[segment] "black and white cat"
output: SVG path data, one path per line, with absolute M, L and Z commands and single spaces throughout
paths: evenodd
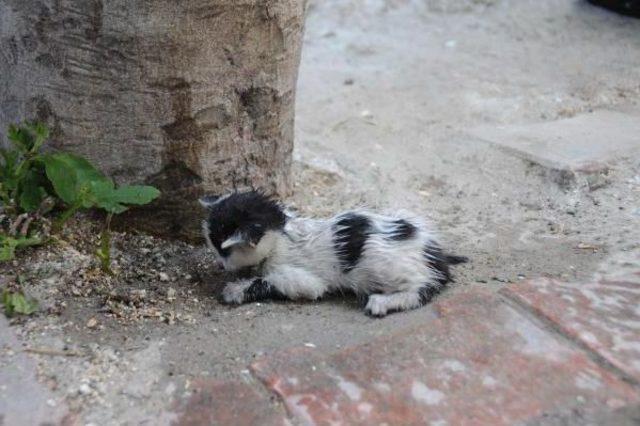
M 240 304 L 269 299 L 317 299 L 330 292 L 349 290 L 367 298 L 365 313 L 374 316 L 383 316 L 392 312 L 418 308 L 431 300 L 451 280 L 449 266 L 465 262 L 467 258 L 445 254 L 440 247 L 430 226 L 421 218 L 405 211 L 385 216 L 364 210 L 347 211 L 325 220 L 296 217 L 286 212 L 280 204 L 257 191 L 231 193 L 220 197 L 208 196 L 200 201 L 209 211 L 209 218 L 203 222 L 204 236 L 220 267 L 232 271 L 248 267 L 257 267 L 257 277 L 227 283 L 222 294 L 223 302 L 230 304 Z

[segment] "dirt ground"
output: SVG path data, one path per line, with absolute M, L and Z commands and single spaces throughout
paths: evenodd
M 301 213 L 323 216 L 355 205 L 411 209 L 430 217 L 438 226 L 448 249 L 470 257 L 472 262 L 456 269 L 457 283 L 440 297 L 448 297 L 463 286 L 484 286 L 491 289 L 536 276 L 558 277 L 568 281 L 590 278 L 608 268 L 624 252 L 640 249 L 640 157 L 619 159 L 604 176 L 581 175 L 559 182 L 553 172 L 470 136 L 469 130 L 477 126 L 534 123 L 566 118 L 597 109 L 611 109 L 640 115 L 640 22 L 618 17 L 579 1 L 435 0 L 327 0 L 311 2 L 299 82 L 295 163 L 295 194 L 287 201 Z M 44 313 L 15 324 L 25 348 L 57 350 L 72 356 L 37 355 L 40 376 L 56 390 L 52 406 L 64 401 L 81 412 L 86 424 L 168 424 L 173 417 L 169 401 L 188 392 L 195 377 L 250 377 L 246 366 L 258 355 L 304 344 L 326 352 L 418 324 L 436 314 L 426 308 L 377 320 L 365 317 L 354 300 L 336 298 L 314 303 L 262 303 L 228 309 L 214 299 L 226 277 L 215 270 L 204 248 L 168 242 L 141 235 L 119 234 L 114 240 L 118 273 L 114 278 L 99 275 L 90 240 L 72 235 L 90 235 L 90 229 L 73 229 L 66 243 L 49 252 L 35 251 L 3 272 L 10 281 L 19 275 L 27 291 L 41 300 Z M 7 363 L 12 351 L 3 351 L 0 360 Z

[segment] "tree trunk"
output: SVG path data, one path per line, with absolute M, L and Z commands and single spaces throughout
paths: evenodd
M 25 119 L 44 121 L 52 129 L 52 146 L 85 155 L 119 183 L 145 183 L 157 186 L 164 194 L 155 204 L 126 218 L 156 234 L 180 237 L 194 237 L 201 213 L 196 200 L 205 193 L 221 193 L 240 186 L 254 186 L 280 195 L 288 193 L 293 134 L 295 88 L 302 37 L 305 0 L 0 0 L 0 128 Z

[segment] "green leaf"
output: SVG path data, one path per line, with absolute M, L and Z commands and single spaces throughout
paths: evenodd
M 76 172 L 79 182 L 104 181 L 111 181 L 106 177 L 87 160 L 80 156 L 68 153 L 59 153 L 54 155 L 62 160 L 72 168 Z
M 112 181 L 106 177 L 85 159 L 77 155 L 66 153 L 58 153 L 45 156 L 43 160 L 45 165 L 47 175 L 53 186 L 58 196 L 66 203 L 70 205 L 79 204 L 84 208 L 88 208 L 93 207 L 94 203 L 92 193 L 94 184 L 98 184 L 105 188 L 113 187 Z
M 148 186 L 125 186 L 115 189 L 111 186 L 101 183 L 93 183 L 91 193 L 95 200 L 97 206 L 111 213 L 118 214 L 123 212 L 128 209 L 127 205 L 143 205 L 148 203 L 159 196 L 160 192 L 155 188 Z
M 40 238 L 36 237 L 23 237 L 15 238 L 8 236 L 0 234 L 0 261 L 7 261 L 11 260 L 15 258 L 15 253 L 17 249 L 26 247 L 39 245 L 43 242 Z
M 15 251 L 18 245 L 18 241 L 13 238 L 0 235 L 0 261 L 7 261 L 11 260 L 15 258 Z
M 2 167 L 3 173 L 9 171 L 13 171 L 14 174 L 16 167 L 20 154 L 17 150 L 12 150 L 10 151 L 0 147 L 0 154 L 4 161 Z
M 10 317 L 12 316 L 14 311 L 12 302 L 11 293 L 7 290 L 5 289 L 2 293 L 0 300 L 0 301 L 4 307 L 6 317 Z
M 44 143 L 49 137 L 49 132 L 46 126 L 41 123 L 25 123 L 21 126 L 11 125 L 9 126 L 8 137 L 15 147 L 23 154 L 29 153 L 33 154 L 37 153 Z
M 0 149 L 0 154 L 4 160 L 3 163 L 0 167 L 0 181 L 7 190 L 14 190 L 17 186 L 18 181 L 17 180 L 16 174 L 18 166 L 20 154 L 18 151 L 14 150 L 9 151 L 5 149 Z
M 20 293 L 13 293 L 5 289 L 2 294 L 1 300 L 5 310 L 5 314 L 10 317 L 17 313 L 23 315 L 30 315 L 37 311 L 38 307 L 38 303 L 35 299 L 26 297 Z
M 124 186 L 120 187 L 115 190 L 115 196 L 119 203 L 134 205 L 144 205 L 149 203 L 155 199 L 160 195 L 160 191 L 152 186 L 134 185 Z
M 44 143 L 49 137 L 49 130 L 44 124 L 40 123 L 28 124 L 27 127 L 31 132 L 34 136 L 34 142 L 30 152 L 37 153 Z
M 38 209 L 47 193 L 44 187 L 46 184 L 45 178 L 42 173 L 42 172 L 34 168 L 32 168 L 27 171 L 25 176 L 20 185 L 19 199 L 18 201 L 21 208 L 27 212 L 32 212 Z
M 31 150 L 34 145 L 34 141 L 32 135 L 27 129 L 23 127 L 19 127 L 15 125 L 10 125 L 8 131 L 8 138 L 13 144 L 21 153 L 25 154 Z
M 21 294 L 17 293 L 13 295 L 14 312 L 25 315 L 30 315 L 36 311 L 38 306 L 37 302 L 34 299 L 28 298 Z
M 48 178 L 52 184 L 56 193 L 61 200 L 70 205 L 76 203 L 79 197 L 78 178 L 76 172 L 65 158 L 58 154 L 43 156 L 46 173 Z
M 123 205 L 117 200 L 115 188 L 112 182 L 93 182 L 90 191 L 91 198 L 97 207 L 101 208 L 111 213 L 119 214 L 127 210 L 127 207 Z

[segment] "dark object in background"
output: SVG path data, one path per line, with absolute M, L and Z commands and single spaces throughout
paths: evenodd
M 589 2 L 595 5 L 605 8 L 609 9 L 618 13 L 635 17 L 640 19 L 640 0 L 589 0 Z

